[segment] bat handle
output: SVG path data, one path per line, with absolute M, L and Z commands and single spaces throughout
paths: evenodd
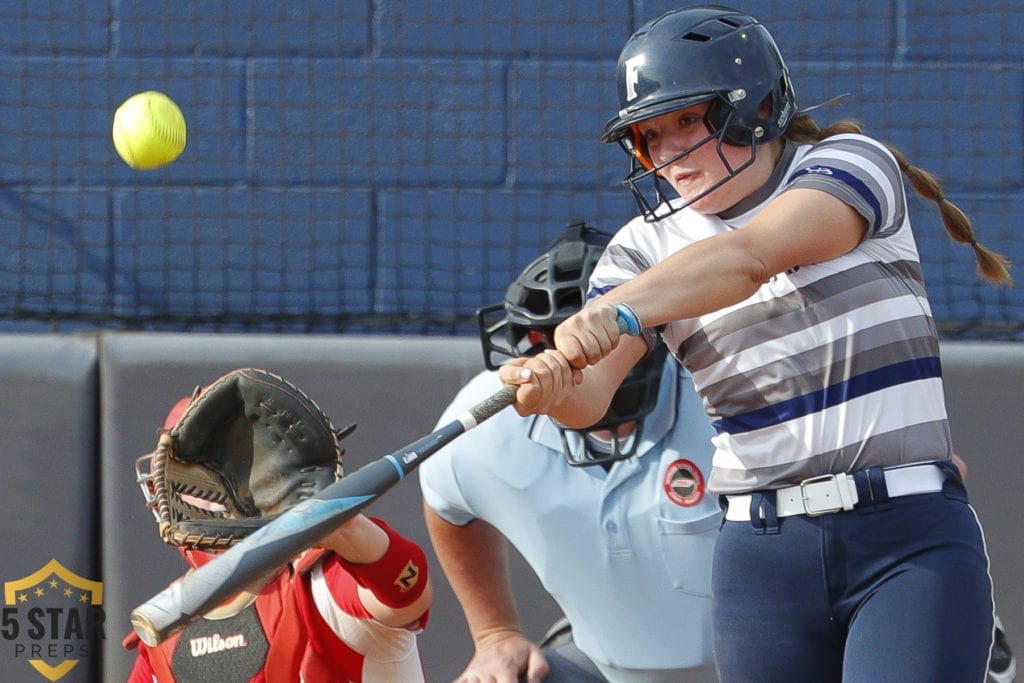
M 517 387 L 510 385 L 505 385 L 504 387 L 486 400 L 475 406 L 460 418 L 465 428 L 469 429 L 489 418 L 504 408 L 515 402 Z

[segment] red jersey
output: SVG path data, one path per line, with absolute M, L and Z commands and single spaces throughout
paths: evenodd
M 125 646 L 139 651 L 128 683 L 184 683 L 192 681 L 235 683 L 332 683 L 364 682 L 409 683 L 424 681 L 415 634 L 425 626 L 427 614 L 409 629 L 384 626 L 372 618 L 358 598 L 358 583 L 331 552 L 309 551 L 293 564 L 278 572 L 249 605 L 224 618 L 202 618 L 152 649 L 140 641 L 134 632 L 125 639 Z

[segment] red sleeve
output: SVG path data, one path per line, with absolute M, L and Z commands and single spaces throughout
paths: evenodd
M 322 561 L 322 568 L 325 580 L 335 603 L 346 613 L 359 618 L 373 618 L 363 605 L 358 596 L 358 584 L 353 576 L 342 567 L 338 555 L 329 552 Z
M 127 680 L 127 683 L 153 683 L 154 679 L 154 673 L 143 648 L 140 648 L 134 663 L 133 668 Z

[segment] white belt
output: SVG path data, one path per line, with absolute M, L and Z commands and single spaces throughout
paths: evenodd
M 776 490 L 776 517 L 782 517 L 803 514 L 814 516 L 853 509 L 859 500 L 854 475 L 845 473 L 810 478 L 797 485 Z M 947 473 L 935 463 L 921 463 L 912 465 L 898 466 L 884 469 L 884 478 L 889 498 L 941 491 Z M 727 495 L 728 506 L 725 517 L 728 521 L 750 521 L 751 494 Z

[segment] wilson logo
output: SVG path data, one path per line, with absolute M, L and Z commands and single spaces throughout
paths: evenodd
M 224 637 L 219 634 L 213 634 L 213 635 L 194 638 L 189 641 L 190 650 L 192 657 L 200 657 L 211 654 L 247 647 L 248 644 L 244 635 L 240 634 Z

